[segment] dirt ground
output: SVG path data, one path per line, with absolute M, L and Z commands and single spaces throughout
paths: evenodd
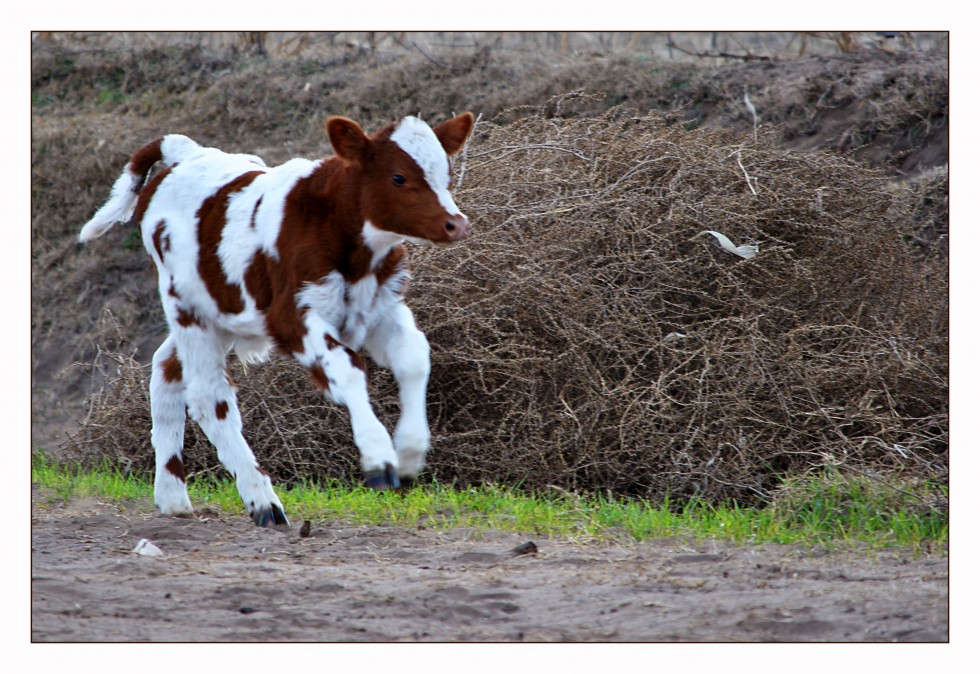
M 629 545 L 587 544 L 493 531 L 415 529 L 314 522 L 310 536 L 300 537 L 298 521 L 288 530 L 262 530 L 241 518 L 201 510 L 194 518 L 167 518 L 154 513 L 147 502 L 118 507 L 91 499 L 64 500 L 32 493 L 32 642 L 657 642 L 946 642 L 949 638 L 948 557 L 914 557 L 906 552 L 829 552 L 774 545 L 755 546 L 663 540 Z M 143 538 L 160 548 L 163 556 L 143 556 L 132 551 Z

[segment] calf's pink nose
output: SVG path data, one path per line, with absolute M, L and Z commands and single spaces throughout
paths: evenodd
M 467 217 L 461 213 L 452 216 L 447 219 L 444 226 L 450 241 L 458 241 L 464 238 L 468 235 L 469 225 L 469 221 Z

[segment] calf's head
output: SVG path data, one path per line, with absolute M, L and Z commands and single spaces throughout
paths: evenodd
M 361 176 L 360 202 L 365 218 L 373 228 L 413 240 L 449 244 L 467 237 L 469 222 L 449 193 L 450 175 L 449 157 L 462 149 L 474 126 L 474 116 L 467 111 L 433 128 L 416 117 L 408 117 L 368 137 L 357 123 L 342 117 L 331 117 L 326 124 L 327 132 L 336 155 L 345 161 L 356 166 Z

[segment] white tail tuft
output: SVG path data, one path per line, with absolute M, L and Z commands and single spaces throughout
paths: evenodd
M 138 197 L 138 191 L 144 177 L 133 173 L 128 165 L 125 171 L 120 175 L 113 186 L 108 200 L 83 227 L 80 232 L 78 238 L 79 243 L 85 243 L 101 236 L 116 223 L 127 221 L 132 216 Z

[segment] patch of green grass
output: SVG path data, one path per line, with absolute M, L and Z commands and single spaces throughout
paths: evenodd
M 137 251 L 143 249 L 142 240 L 142 235 L 140 229 L 137 227 L 132 227 L 122 244 L 123 248 L 128 251 Z
M 650 502 L 645 500 L 559 493 L 533 495 L 503 485 L 456 488 L 431 481 L 404 491 L 375 492 L 364 487 L 350 487 L 339 482 L 305 483 L 277 490 L 287 513 L 294 523 L 304 520 L 339 519 L 349 523 L 443 529 L 461 527 L 515 531 L 582 541 L 645 540 L 662 538 L 719 539 L 742 543 L 774 543 L 830 546 L 869 545 L 874 548 L 905 546 L 917 552 L 942 552 L 948 540 L 948 516 L 945 510 L 928 504 L 949 495 L 944 486 L 913 483 L 897 486 L 863 477 L 856 478 L 831 470 L 823 474 L 790 480 L 768 506 L 757 508 L 712 504 L 698 500 Z M 55 464 L 39 453 L 32 457 L 32 481 L 55 499 L 66 501 L 74 496 L 96 496 L 117 502 L 152 500 L 152 482 L 107 465 L 94 469 Z M 194 505 L 245 516 L 234 482 L 207 475 L 189 479 L 189 495 Z
M 118 468 L 107 465 L 99 469 L 82 469 L 79 465 L 57 464 L 50 461 L 41 454 L 36 453 L 32 455 L 32 482 L 54 494 L 58 499 L 66 502 L 71 498 L 77 496 L 98 496 L 118 501 L 142 499 L 147 493 L 147 482 L 133 475 L 127 475 Z M 151 485 L 148 493 L 152 493 Z
M 55 100 L 51 95 L 47 94 L 32 92 L 31 101 L 32 108 L 42 108 L 47 107 L 53 104 Z
M 948 486 L 920 480 L 885 480 L 880 477 L 858 473 L 847 474 L 835 469 L 826 469 L 820 475 L 788 480 L 769 508 L 777 524 L 788 529 L 800 529 L 843 540 L 856 539 L 875 545 L 904 544 L 941 545 L 948 541 Z
M 98 90 L 96 101 L 99 106 L 114 106 L 119 104 L 126 99 L 125 93 L 117 89 L 107 88 L 102 88 Z

